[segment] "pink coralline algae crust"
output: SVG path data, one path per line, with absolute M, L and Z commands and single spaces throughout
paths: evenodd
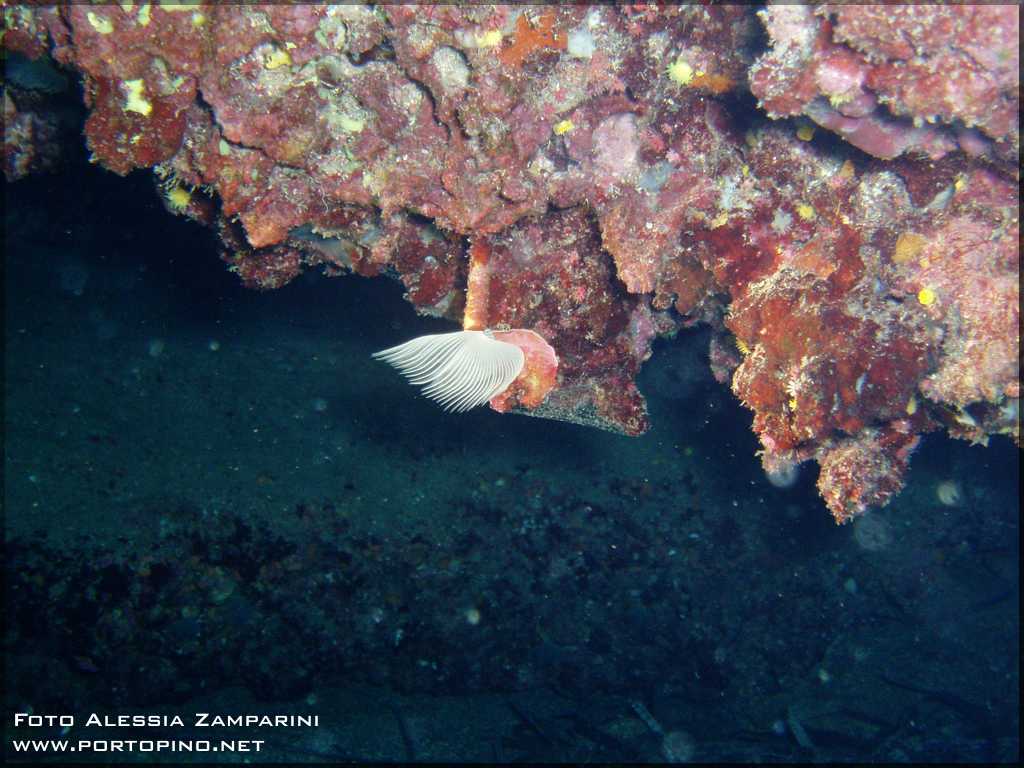
M 1019 148 L 1019 7 L 1015 5 L 848 5 L 824 6 L 780 5 L 759 12 L 771 40 L 771 48 L 750 68 L 750 87 L 772 117 L 804 114 L 875 157 L 892 158 L 910 150 L 938 158 L 960 145 L 969 153 L 985 153 L 990 145 L 1003 160 L 1015 158 Z
M 918 435 L 895 429 L 867 429 L 854 438 L 841 441 L 825 453 L 820 460 L 821 468 L 818 481 L 818 488 L 826 504 L 840 523 L 869 507 L 886 505 L 901 489 L 903 476 L 907 468 L 910 456 L 921 440 Z
M 58 49 L 67 42 L 68 30 L 61 18 L 61 10 L 54 6 L 12 5 L 4 7 L 4 25 L 3 48 L 18 52 L 30 59 L 36 59 L 49 53 L 55 54 Z
M 524 354 L 524 366 L 520 374 L 512 384 L 503 392 L 491 399 L 490 404 L 496 411 L 507 412 L 519 407 L 534 410 L 543 403 L 549 394 L 558 384 L 558 360 L 556 351 L 535 331 L 527 329 L 513 329 L 506 331 L 493 331 L 493 336 L 497 340 L 512 344 L 520 348 Z
M 526 220 L 498 236 L 489 237 L 488 273 L 490 279 L 486 323 L 490 328 L 502 323 L 515 327 L 533 329 L 557 352 L 559 385 L 533 412 L 537 415 L 589 424 L 633 435 L 642 433 L 648 426 L 646 406 L 633 381 L 641 363 L 650 356 L 650 345 L 658 334 L 674 327 L 671 318 L 648 309 L 643 298 L 629 296 L 616 287 L 612 260 L 605 254 L 591 218 L 578 208 L 546 216 L 543 222 Z
M 931 319 L 942 327 L 942 356 L 937 368 L 919 383 L 924 396 L 951 409 L 953 421 L 949 431 L 975 442 L 986 443 L 988 434 L 1002 432 L 1017 435 L 1020 361 L 1019 250 L 1019 217 L 1016 186 L 983 170 L 976 170 L 959 178 L 960 193 L 953 198 L 948 215 L 924 230 L 922 250 L 906 265 L 907 290 L 918 292 L 918 297 L 932 298 L 927 309 Z
M 85 130 L 88 145 L 95 157 L 111 170 L 123 174 L 135 168 L 151 166 L 171 158 L 181 143 L 186 125 L 186 110 L 195 100 L 203 37 L 200 29 L 191 23 L 191 13 L 168 13 L 152 9 L 158 18 L 143 26 L 138 16 L 114 7 L 93 8 L 85 5 L 70 5 L 62 10 L 62 19 L 67 31 L 67 43 L 55 49 L 54 56 L 59 62 L 79 69 L 84 75 L 85 99 L 90 111 Z
M 1019 440 L 1018 10 L 1016 6 L 770 6 L 760 13 L 748 6 L 228 5 L 76 5 L 16 8 L 5 13 L 4 46 L 30 57 L 45 54 L 82 76 L 87 107 L 86 140 L 96 162 L 118 173 L 153 167 L 168 208 L 217 229 L 228 265 L 249 287 L 272 290 L 313 266 L 327 273 L 397 276 L 418 311 L 463 322 L 471 248 L 487 256 L 482 327 L 517 329 L 551 346 L 526 368 L 547 390 L 516 387 L 492 406 L 639 435 L 648 425 L 646 406 L 634 380 L 655 338 L 701 322 L 712 326 L 711 369 L 752 412 L 766 470 L 774 473 L 811 459 L 820 464 L 819 489 L 839 522 L 896 495 L 920 434 L 939 429 L 979 443 L 1001 433 Z M 749 87 L 768 119 L 743 107 Z
M 789 185 L 793 208 L 764 208 L 757 202 L 744 226 L 746 242 L 720 240 L 707 266 L 733 295 L 725 322 L 744 355 L 732 378 L 732 390 L 755 411 L 754 428 L 761 438 L 765 468 L 814 458 L 823 466 L 818 486 L 837 520 L 842 521 L 870 506 L 884 504 L 898 488 L 916 434 L 947 424 L 953 434 L 976 440 L 1001 431 L 1020 439 L 1015 416 L 1019 376 L 1019 259 L 1016 185 L 981 168 L 967 173 L 930 164 L 931 179 L 911 179 L 910 187 L 940 191 L 915 205 L 902 178 L 878 163 L 859 172 L 851 162 L 822 166 L 820 157 L 790 133 L 767 128 L 746 157 L 751 169 Z M 942 405 L 934 409 L 923 408 L 923 397 Z

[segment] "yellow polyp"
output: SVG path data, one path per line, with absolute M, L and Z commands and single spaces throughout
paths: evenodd
M 740 338 L 735 338 L 735 344 L 737 348 L 744 356 L 749 355 L 751 351 L 748 345 Z
M 177 212 L 183 212 L 191 202 L 192 196 L 188 190 L 181 186 L 175 186 L 166 192 L 166 199 L 170 207 Z
M 744 177 L 748 177 L 750 173 L 750 169 L 748 165 L 743 165 L 741 168 L 741 172 Z
M 795 413 L 798 408 L 798 402 L 796 397 L 791 397 L 788 402 L 788 406 L 791 411 Z
M 482 48 L 489 47 L 494 47 L 500 45 L 504 36 L 501 31 L 496 29 L 492 29 L 487 31 L 480 35 L 476 36 L 475 41 L 478 47 Z
M 806 221 L 812 221 L 816 216 L 815 209 L 810 205 L 806 203 L 801 203 L 796 206 L 796 212 L 800 218 Z
M 853 99 L 849 94 L 833 94 L 829 96 L 829 101 L 832 107 L 837 108 L 847 103 Z
M 122 110 L 134 112 L 148 117 L 152 111 L 152 105 L 145 97 L 145 82 L 142 78 L 132 80 L 124 81 L 124 85 L 126 93 L 126 99 Z
M 695 73 L 690 64 L 681 57 L 678 57 L 668 68 L 667 72 L 670 79 L 679 85 L 684 86 L 688 85 L 695 77 Z
M 937 299 L 937 294 L 931 287 L 924 287 L 918 292 L 917 297 L 920 304 L 924 306 L 931 306 Z
M 557 135 L 563 135 L 575 129 L 574 123 L 569 118 L 556 123 L 553 127 L 553 132 Z
M 962 191 L 966 186 L 967 182 L 965 174 L 958 174 L 954 182 L 954 190 L 958 192 Z
M 711 229 L 716 229 L 722 226 L 728 222 L 728 213 L 723 211 L 716 216 L 710 223 Z
M 114 29 L 113 24 L 110 20 L 105 17 L 98 15 L 91 11 L 88 11 L 86 15 L 87 19 L 92 27 L 101 34 L 107 35 L 112 33 Z
M 916 397 L 912 394 L 906 406 L 906 411 L 907 415 L 911 416 L 915 414 L 917 410 L 918 404 Z
M 807 142 L 813 138 L 815 131 L 813 126 L 806 124 L 802 124 L 797 128 L 796 135 L 799 140 Z
M 290 55 L 286 50 L 276 49 L 264 56 L 264 68 L 271 70 L 284 66 L 291 66 L 292 60 Z

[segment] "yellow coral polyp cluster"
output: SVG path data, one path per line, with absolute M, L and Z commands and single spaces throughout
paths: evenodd
M 276 48 L 264 57 L 264 67 L 269 70 L 276 69 L 285 66 L 289 66 L 293 63 L 291 57 L 287 50 Z
M 135 112 L 147 118 L 151 113 L 153 108 L 152 104 L 146 97 L 145 80 L 140 78 L 131 80 L 124 81 L 125 102 L 122 109 L 127 112 Z
M 696 74 L 690 64 L 680 56 L 668 67 L 667 72 L 670 79 L 679 85 L 684 86 L 690 84 Z
M 478 47 L 482 48 L 489 47 L 494 47 L 500 45 L 504 36 L 501 31 L 496 29 L 492 29 L 476 36 L 475 41 Z
M 681 54 L 667 67 L 666 72 L 670 80 L 678 86 L 699 89 L 715 94 L 721 94 L 733 89 L 735 84 L 730 78 L 724 75 L 695 69 Z
M 105 35 L 111 34 L 114 30 L 114 26 L 110 20 L 104 16 L 101 16 L 89 10 L 86 15 L 89 23 L 98 33 Z
M 192 193 L 184 187 L 179 185 L 175 185 L 166 190 L 165 197 L 166 201 L 171 209 L 179 213 L 184 212 L 192 201 Z

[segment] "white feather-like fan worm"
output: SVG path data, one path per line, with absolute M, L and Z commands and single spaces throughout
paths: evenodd
M 421 385 L 423 394 L 436 401 L 449 411 L 464 411 L 483 404 L 509 391 L 515 381 L 524 378 L 519 404 L 532 408 L 539 404 L 555 384 L 558 361 L 553 349 L 535 332 L 529 330 L 491 331 L 487 326 L 490 274 L 488 268 L 489 247 L 479 240 L 470 248 L 470 265 L 462 331 L 417 337 L 400 345 L 375 353 L 374 357 L 392 365 L 414 385 Z M 501 411 L 509 408 L 506 397 L 498 406 Z

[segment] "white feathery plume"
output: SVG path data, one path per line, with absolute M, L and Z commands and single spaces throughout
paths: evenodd
M 516 379 L 524 366 L 524 353 L 518 346 L 494 339 L 490 331 L 465 330 L 449 333 L 420 336 L 397 346 L 374 353 L 373 357 L 391 364 L 414 385 L 423 385 L 423 394 L 441 404 L 447 411 L 462 412 L 483 404 L 502 392 Z

